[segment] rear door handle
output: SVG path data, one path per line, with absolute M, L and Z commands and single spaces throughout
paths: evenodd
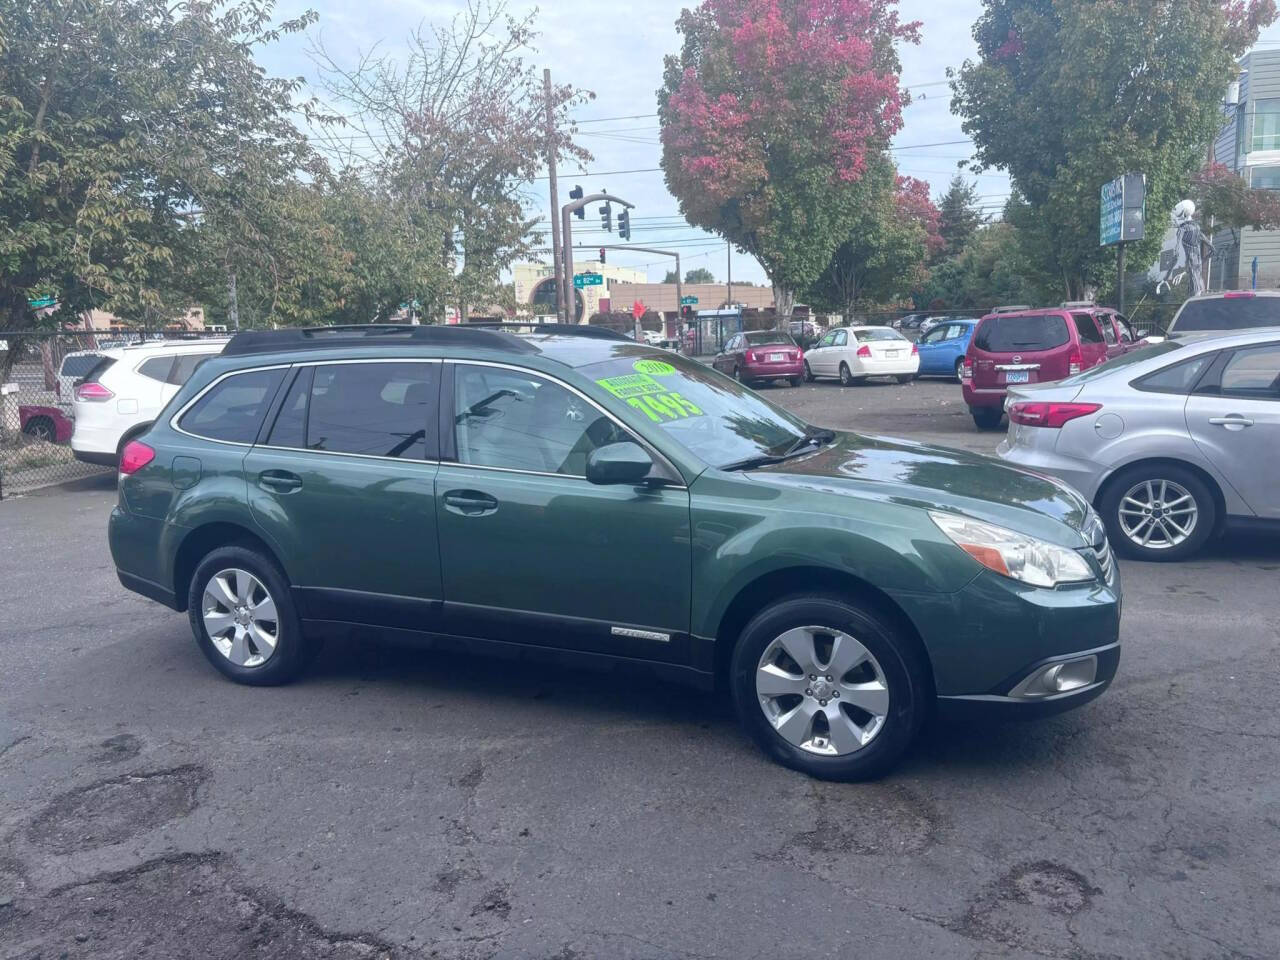
M 287 471 L 275 470 L 268 470 L 259 474 L 258 483 L 263 488 L 278 493 L 290 493 L 301 489 L 302 481 L 300 477 Z
M 445 493 L 442 498 L 447 510 L 460 515 L 472 517 L 489 515 L 496 512 L 498 508 L 498 501 L 490 495 L 475 490 L 453 490 Z
M 1243 429 L 1254 425 L 1254 421 L 1239 415 L 1229 415 L 1231 416 L 1209 418 L 1208 422 L 1213 425 L 1218 425 L 1230 429 L 1234 427 L 1236 428 Z

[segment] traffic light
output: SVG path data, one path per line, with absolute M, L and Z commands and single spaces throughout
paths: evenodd
M 631 236 L 630 217 L 629 210 L 625 209 L 619 213 L 618 220 L 618 234 L 621 239 L 629 240 Z
M 602 247 L 599 250 L 599 261 L 602 265 L 606 263 L 606 248 Z
M 688 305 L 681 305 L 681 317 L 687 322 L 693 318 L 693 307 Z
M 612 220 L 611 205 L 607 202 L 598 209 L 601 216 L 601 221 L 602 229 L 607 232 L 612 232 Z
M 582 185 L 576 185 L 574 189 L 569 192 L 569 196 L 571 200 L 581 200 L 584 196 L 584 191 Z M 585 219 L 585 209 L 581 207 L 574 210 L 574 215 L 580 219 Z

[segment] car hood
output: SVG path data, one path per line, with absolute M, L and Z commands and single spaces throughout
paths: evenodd
M 1089 545 L 1083 530 L 1091 508 L 1080 495 L 1056 479 L 1007 466 L 997 459 L 958 450 L 898 439 L 838 432 L 834 441 L 811 454 L 748 472 L 755 482 L 843 496 L 882 500 L 927 509 L 939 509 L 963 514 L 1074 549 Z

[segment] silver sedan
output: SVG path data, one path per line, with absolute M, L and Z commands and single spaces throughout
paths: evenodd
M 1058 477 L 1075 487 L 1097 507 L 1116 549 L 1129 557 L 1152 560 L 1179 560 L 1194 553 L 1228 524 L 1264 527 L 1280 532 L 1280 331 L 1279 327 L 1225 335 L 1190 335 L 1134 351 L 1061 382 L 1011 388 L 1005 404 L 1011 426 L 998 454 L 1011 464 Z

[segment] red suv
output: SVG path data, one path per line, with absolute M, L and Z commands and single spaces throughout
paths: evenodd
M 997 429 L 1001 424 L 1008 385 L 1056 381 L 1083 371 L 1145 343 L 1135 335 L 1127 320 L 1113 309 L 1074 304 L 1048 310 L 1024 307 L 1002 308 L 982 318 L 969 344 L 962 371 L 963 396 L 979 429 Z

